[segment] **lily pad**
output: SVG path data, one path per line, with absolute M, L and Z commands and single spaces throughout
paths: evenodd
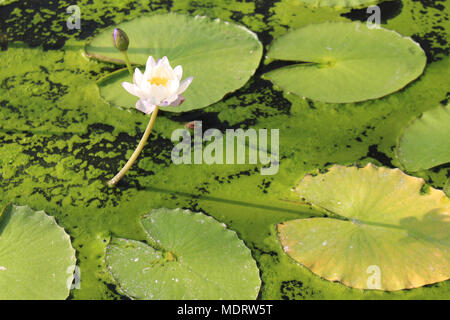
M 255 34 L 242 26 L 218 20 L 211 20 L 205 17 L 193 17 L 172 13 L 138 18 L 115 26 L 120 28 L 126 32 L 130 40 L 128 54 L 132 63 L 138 65 L 144 65 L 151 54 L 155 59 L 167 56 L 172 66 L 182 65 L 183 69 L 183 77 L 193 76 L 194 80 L 188 91 L 185 92 L 186 102 L 178 107 L 171 107 L 161 108 L 164 110 L 178 112 L 202 108 L 220 100 L 226 94 L 236 90 L 243 86 L 254 73 L 259 64 L 262 54 L 262 46 Z M 122 81 L 131 81 L 131 76 L 125 71 L 112 74 L 99 83 L 101 95 L 108 101 L 122 107 L 135 108 L 136 98 L 126 93 L 121 86 Z M 112 29 L 107 29 L 93 39 L 91 43 L 86 46 L 85 50 L 88 57 L 116 63 L 124 64 L 122 55 L 112 44 Z
M 381 2 L 381 0 L 299 0 L 299 2 L 304 3 L 309 6 L 318 7 L 324 7 L 345 8 L 357 8 L 372 5 Z
M 56 222 L 54 217 L 49 216 L 42 211 L 34 211 L 27 206 L 20 206 L 10 205 L 0 214 L 0 300 L 11 299 L 29 300 L 40 299 L 50 300 L 57 299 L 65 299 L 69 294 L 76 262 L 75 251 L 71 245 L 70 237 L 65 232 Z
M 126 295 L 136 299 L 256 299 L 260 288 L 259 272 L 249 250 L 233 231 L 227 230 L 225 225 L 218 222 L 212 218 L 201 213 L 194 213 L 187 210 L 156 209 L 142 219 L 142 224 L 154 244 L 154 247 L 142 242 L 116 238 L 112 240 L 107 249 L 106 260 L 112 275 Z
M 426 57 L 424 52 L 416 42 L 393 31 L 385 29 L 370 29 L 366 24 L 341 22 L 329 22 L 320 24 L 313 24 L 290 32 L 274 41 L 267 55 L 269 59 L 299 62 L 267 73 L 263 76 L 285 90 L 315 100 L 332 103 L 346 103 L 362 101 L 382 97 L 401 89 L 421 75 L 426 64 Z
M 396 152 L 397 157 L 406 170 L 414 172 L 421 170 L 427 169 L 450 162 L 450 105 L 445 106 L 439 106 L 426 112 L 421 116 L 414 120 L 404 131 L 399 140 Z
M 348 286 L 363 289 L 377 289 L 389 291 L 413 288 L 450 279 L 450 199 L 440 190 L 430 188 L 426 194 L 421 194 L 421 190 L 424 185 L 424 180 L 406 175 L 398 169 L 378 168 L 370 164 L 361 169 L 354 167 L 333 166 L 327 173 L 315 176 L 307 175 L 296 188 L 296 192 L 307 201 L 331 214 L 330 217 L 292 220 L 278 225 L 279 237 L 286 253 L 316 274 L 330 281 L 338 281 Z

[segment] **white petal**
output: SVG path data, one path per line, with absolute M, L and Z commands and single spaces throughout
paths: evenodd
M 146 64 L 146 73 L 147 71 L 150 72 L 156 65 L 155 59 L 151 56 L 149 56 Z
M 142 97 L 148 99 L 149 99 L 152 97 L 153 93 L 152 85 L 147 81 L 142 81 L 141 86 L 140 84 L 140 89 L 142 92 Z
M 193 77 L 192 76 L 182 81 L 178 89 L 178 94 L 180 94 L 184 92 L 189 86 L 192 82 L 193 81 Z
M 136 68 L 134 74 L 133 78 L 134 84 L 137 84 L 135 85 L 140 86 L 141 83 L 143 78 L 143 75 L 139 68 Z
M 152 85 L 152 91 L 154 99 L 154 103 L 159 105 L 160 104 L 164 101 L 171 96 L 166 87 L 162 86 L 158 86 Z
M 147 100 L 156 105 L 157 104 L 159 103 L 159 94 L 158 87 L 154 85 L 150 85 L 149 83 L 143 85 L 146 87 L 145 96 L 145 100 Z
M 171 67 L 168 59 L 165 55 L 162 59 L 158 60 L 158 63 L 156 64 L 163 66 L 172 68 Z
M 170 95 L 177 95 L 179 90 L 180 82 L 178 79 L 173 79 L 175 80 L 169 80 L 166 86 Z
M 172 96 L 166 99 L 162 102 L 160 106 L 168 106 L 173 104 L 179 97 L 178 95 L 172 95 Z
M 139 88 L 138 88 L 133 84 L 127 82 L 123 82 L 122 84 L 123 88 L 131 94 L 135 96 L 140 97 L 140 92 Z
M 173 101 L 173 102 L 168 105 L 171 106 L 175 106 L 173 107 L 181 105 L 185 100 L 185 97 L 182 95 L 178 95 L 177 99 Z
M 137 101 L 136 106 L 137 110 L 138 110 L 146 114 L 149 114 L 153 112 L 155 108 L 155 105 L 151 104 L 148 100 L 145 100 L 141 99 Z
M 180 65 L 176 67 L 175 66 L 174 71 L 175 75 L 178 79 L 179 80 L 181 81 L 182 76 L 183 72 L 182 66 Z

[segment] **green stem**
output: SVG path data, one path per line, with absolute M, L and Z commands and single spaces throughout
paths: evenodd
M 128 69 L 131 76 L 133 77 L 133 71 L 130 61 L 128 57 L 127 51 L 120 51 L 123 53 L 126 65 Z
M 134 163 L 142 151 L 145 144 L 149 137 L 153 127 L 159 110 L 159 106 L 156 106 L 153 112 L 149 122 L 143 136 L 140 141 L 136 149 L 128 161 L 115 177 L 111 179 L 108 183 L 109 186 L 113 186 L 117 184 L 123 177 L 131 167 Z

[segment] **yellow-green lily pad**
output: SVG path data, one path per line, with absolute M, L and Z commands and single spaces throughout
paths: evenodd
M 262 46 L 257 37 L 254 33 L 242 26 L 219 20 L 214 20 L 204 17 L 192 17 L 184 15 L 171 13 L 167 14 L 142 17 L 114 26 L 120 28 L 126 32 L 130 41 L 128 53 L 130 59 L 133 64 L 144 66 L 149 55 L 156 59 L 167 56 L 172 66 L 182 65 L 183 69 L 183 78 L 193 76 L 194 80 L 188 90 L 184 93 L 186 100 L 180 107 L 166 107 L 161 109 L 176 112 L 187 111 L 206 107 L 211 104 L 218 101 L 226 94 L 242 87 L 254 73 L 259 64 L 262 54 Z M 126 108 L 134 108 L 137 99 L 129 94 L 122 88 L 121 83 L 125 81 L 131 82 L 131 76 L 126 72 L 116 72 L 102 80 L 99 84 L 101 95 L 109 102 L 114 105 Z M 124 64 L 123 55 L 112 45 L 112 27 L 97 35 L 85 48 L 87 56 L 104 61 Z
M 290 32 L 274 41 L 267 55 L 269 59 L 289 61 L 298 63 L 267 72 L 264 77 L 283 89 L 289 92 L 318 101 L 333 103 L 346 103 L 362 101 L 379 98 L 399 90 L 421 75 L 426 64 L 426 57 L 424 52 L 418 44 L 408 37 L 404 37 L 393 31 L 381 28 L 370 28 L 365 24 L 357 22 L 328 22 L 319 24 L 313 24 Z
M 10 205 L 0 214 L 0 300 L 58 300 L 67 298 L 72 284 L 76 260 L 75 251 L 71 244 L 70 238 L 63 229 L 56 222 L 54 218 L 41 211 L 34 211 L 27 206 L 20 206 Z
M 278 225 L 279 238 L 286 253 L 316 274 L 330 281 L 338 281 L 350 287 L 362 289 L 376 289 L 390 291 L 414 288 L 450 279 L 450 199 L 440 190 L 430 188 L 426 194 L 421 193 L 424 183 L 423 179 L 406 175 L 398 169 L 378 168 L 370 164 L 361 169 L 356 167 L 333 166 L 327 173 L 315 175 L 307 175 L 295 189 L 300 197 L 327 212 L 329 217 L 291 220 Z
M 399 140 L 396 152 L 397 157 L 404 168 L 409 171 L 415 172 L 421 170 L 428 169 L 443 164 L 450 163 L 450 105 L 445 106 L 439 106 L 428 111 L 416 119 L 408 126 L 405 129 Z
M 156 209 L 142 219 L 142 224 L 149 237 L 151 245 L 139 241 L 117 238 L 113 238 L 107 248 L 106 259 L 110 272 L 119 285 L 122 292 L 133 299 L 187 299 L 256 299 L 260 288 L 259 272 L 249 250 L 233 231 L 228 230 L 225 225 L 204 214 L 178 209 L 173 210 L 165 209 Z

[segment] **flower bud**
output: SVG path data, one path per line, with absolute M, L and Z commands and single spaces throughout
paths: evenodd
M 113 34 L 113 42 L 115 47 L 120 51 L 125 51 L 128 49 L 129 43 L 129 39 L 127 35 L 124 31 L 119 28 L 115 28 Z

